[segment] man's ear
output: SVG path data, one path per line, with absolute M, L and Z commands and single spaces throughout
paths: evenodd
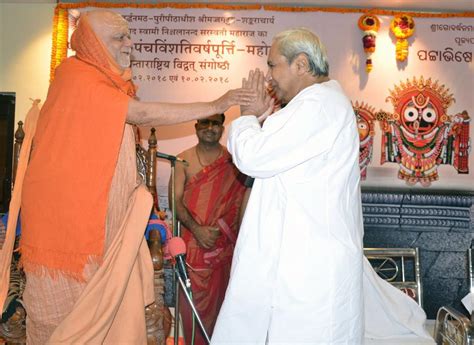
M 309 71 L 309 64 L 307 56 L 304 54 L 302 53 L 298 55 L 294 61 L 296 64 L 298 75 L 302 75 Z

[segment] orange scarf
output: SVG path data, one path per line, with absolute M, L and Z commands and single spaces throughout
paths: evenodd
M 21 259 L 26 271 L 43 272 L 43 268 L 52 275 L 60 271 L 82 281 L 85 264 L 92 261 L 100 262 L 103 256 L 106 218 L 110 185 L 114 174 L 123 133 L 130 96 L 134 95 L 135 89 L 130 80 L 130 70 L 119 75 L 120 69 L 91 29 L 87 15 L 82 18 L 70 42 L 78 55 L 67 59 L 57 68 L 55 78 L 50 87 L 47 99 L 40 114 L 31 157 L 24 181 L 22 197 L 22 218 Z
M 90 24 L 88 14 L 87 12 L 82 14 L 77 28 L 73 33 L 71 37 L 71 47 L 76 53 L 77 58 L 96 67 L 102 72 L 114 78 L 120 76 L 125 81 L 130 81 L 131 77 L 131 69 L 127 68 L 123 70 L 116 62 L 110 54 L 105 46 L 96 36 Z M 126 91 L 132 96 L 135 96 L 136 86 L 130 82 L 126 84 L 128 88 Z

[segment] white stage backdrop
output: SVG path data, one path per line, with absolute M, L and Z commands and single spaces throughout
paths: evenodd
M 363 32 L 356 25 L 362 13 L 298 12 L 258 10 L 218 10 L 206 8 L 119 8 L 114 10 L 123 15 L 129 23 L 134 44 L 133 59 L 133 79 L 139 87 L 139 97 L 146 101 L 188 102 L 213 100 L 231 88 L 237 88 L 250 69 L 257 67 L 266 71 L 266 61 L 273 35 L 285 29 L 300 26 L 308 27 L 317 33 L 327 48 L 330 64 L 330 77 L 339 81 L 352 101 L 365 104 L 367 108 L 388 113 L 394 113 L 394 106 L 388 98 L 393 90 L 402 89 L 400 82 L 415 78 L 419 84 L 422 77 L 424 81 L 430 78 L 449 89 L 448 93 L 453 99 L 444 115 L 453 116 L 464 111 L 472 118 L 474 110 L 474 66 L 472 55 L 474 40 L 474 19 L 469 17 L 439 18 L 414 17 L 416 33 L 408 39 L 409 49 L 407 61 L 402 62 L 396 61 L 395 48 L 396 41 L 389 27 L 393 16 L 379 15 L 380 27 L 376 41 L 376 49 L 372 56 L 373 70 L 368 74 L 365 69 L 365 55 L 362 43 Z M 399 187 L 409 188 L 405 182 L 398 178 L 399 164 L 392 162 L 381 163 L 383 134 L 379 122 L 375 122 L 372 159 L 368 167 L 364 186 Z M 175 155 L 196 143 L 193 123 L 157 128 L 159 151 Z M 430 189 L 474 190 L 474 161 L 472 153 L 467 161 L 471 172 L 460 175 L 453 164 L 441 164 L 437 169 L 440 180 L 432 182 Z M 161 206 L 167 205 L 167 186 L 170 168 L 166 161 L 160 161 L 158 169 L 158 190 Z M 225 114 L 227 126 L 238 114 L 238 108 L 233 108 Z M 471 123 L 468 136 L 472 142 L 474 128 Z M 416 183 L 412 188 L 428 188 Z

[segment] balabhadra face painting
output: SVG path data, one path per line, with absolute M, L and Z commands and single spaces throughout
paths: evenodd
M 367 167 L 370 163 L 372 158 L 373 146 L 373 140 L 375 132 L 374 129 L 375 112 L 375 108 L 365 104 L 356 101 L 353 105 L 354 112 L 356 116 L 360 144 L 359 159 L 359 165 L 361 173 L 361 179 L 364 180 L 366 179 Z

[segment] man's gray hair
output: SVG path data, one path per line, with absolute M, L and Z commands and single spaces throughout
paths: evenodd
M 278 44 L 278 49 L 281 55 L 285 56 L 289 64 L 301 53 L 305 54 L 309 63 L 309 72 L 315 76 L 328 76 L 329 72 L 329 66 L 325 47 L 320 40 L 317 35 L 308 29 L 304 28 L 293 28 L 279 33 L 274 37 L 273 42 Z

